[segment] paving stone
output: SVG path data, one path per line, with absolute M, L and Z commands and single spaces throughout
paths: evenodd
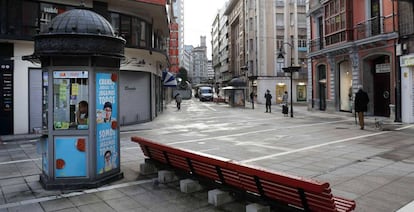
M 42 212 L 44 211 L 38 202 L 33 204 L 29 204 L 15 207 L 8 208 L 8 211 L 11 212 Z
M 71 197 L 67 198 L 76 206 L 84 205 L 99 202 L 103 201 L 97 196 L 93 193 L 94 194 L 84 194 L 76 196 Z
M 144 207 L 129 197 L 127 196 L 116 199 L 112 199 L 104 201 L 112 208 L 118 211 L 123 211 L 128 209 L 139 208 Z
M 95 203 L 84 205 L 78 207 L 78 210 L 82 212 L 114 212 L 115 210 L 115 209 L 111 207 L 104 202 L 98 202 L 100 203 Z
M 126 196 L 127 195 L 116 189 L 113 190 L 107 190 L 99 192 L 96 193 L 96 197 L 97 196 L 101 199 L 103 200 L 118 199 L 118 198 Z
M 55 211 L 70 208 L 72 208 L 76 206 L 69 200 L 65 198 L 60 198 L 62 199 L 51 200 L 43 202 L 40 203 L 44 209 L 44 210 L 48 212 L 49 211 Z

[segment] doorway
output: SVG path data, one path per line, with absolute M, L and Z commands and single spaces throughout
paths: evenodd
M 340 111 L 348 111 L 348 112 L 352 111 L 352 72 L 349 61 L 344 61 L 339 64 L 339 95 Z
M 326 110 L 326 81 L 327 83 L 326 76 L 326 66 L 324 65 L 320 65 L 322 66 L 318 66 L 318 87 L 319 105 L 319 110 L 323 110 L 322 111 Z
M 391 97 L 390 88 L 390 74 L 389 72 L 387 73 L 378 73 L 374 74 L 374 115 L 378 116 L 382 116 L 389 117 L 390 114 L 389 107 Z
M 372 75 L 373 97 L 373 106 L 374 112 L 373 110 L 375 116 L 380 116 L 389 117 L 390 113 L 389 109 L 389 105 L 391 101 L 391 97 L 390 76 L 391 70 L 390 57 L 386 55 L 382 55 L 372 60 L 371 71 Z

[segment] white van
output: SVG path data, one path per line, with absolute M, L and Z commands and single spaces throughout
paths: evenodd
M 213 91 L 212 87 L 205 86 L 203 87 L 199 87 L 198 92 L 198 96 L 201 102 L 202 101 L 213 101 Z

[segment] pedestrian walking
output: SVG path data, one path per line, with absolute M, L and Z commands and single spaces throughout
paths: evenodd
M 271 113 L 271 103 L 272 95 L 270 94 L 270 90 L 267 90 L 264 96 L 264 97 L 266 100 L 266 114 L 267 112 Z
M 252 109 L 254 109 L 254 99 L 255 95 L 253 91 L 250 93 L 250 98 L 252 106 Z
M 285 91 L 282 97 L 282 113 L 286 116 L 288 116 L 288 93 L 289 92 Z
M 288 105 L 288 93 L 289 92 L 285 91 L 282 97 L 282 104 Z
M 364 112 L 367 112 L 367 106 L 369 102 L 369 98 L 368 95 L 363 89 L 362 85 L 361 85 L 359 86 L 358 87 L 358 91 L 355 96 L 355 100 L 354 105 L 355 111 L 358 115 L 359 125 L 360 123 L 360 129 L 363 130 L 364 128 Z
M 178 110 L 180 110 L 181 106 L 181 103 L 182 99 L 179 93 L 178 92 L 175 96 L 176 105 Z

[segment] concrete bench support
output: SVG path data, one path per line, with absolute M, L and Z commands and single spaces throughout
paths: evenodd
M 157 169 L 153 164 L 145 163 L 141 163 L 140 166 L 140 175 L 149 175 L 157 173 L 158 170 Z
M 181 192 L 186 193 L 191 193 L 196 192 L 202 190 L 202 186 L 198 183 L 200 182 L 190 179 L 185 179 L 180 181 L 180 188 Z
M 223 191 L 218 189 L 216 189 L 208 191 L 208 203 L 213 205 L 217 207 L 218 206 L 228 203 L 233 201 L 233 199 L 228 192 Z
M 175 175 L 174 172 L 165 170 L 161 170 L 159 171 L 158 172 L 158 182 L 161 183 L 170 183 L 178 179 Z
M 246 212 L 270 212 L 270 206 L 265 206 L 255 203 L 251 204 L 250 204 L 246 206 Z

